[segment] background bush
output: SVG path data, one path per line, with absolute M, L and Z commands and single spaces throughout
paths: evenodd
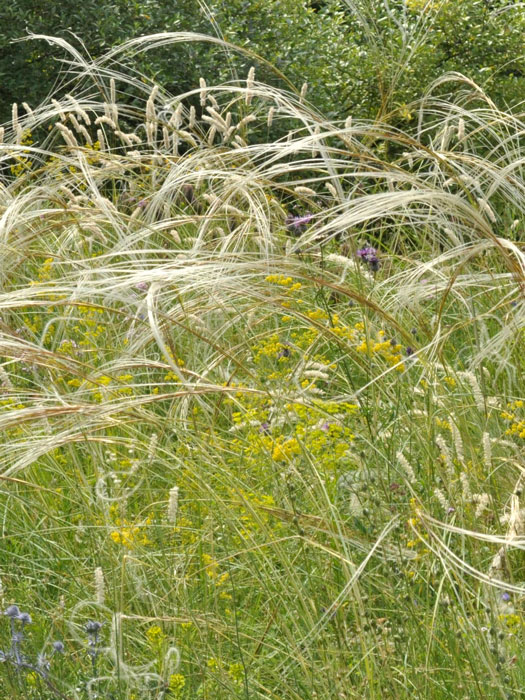
M 419 97 L 430 82 L 449 70 L 462 72 L 483 85 L 498 102 L 510 107 L 524 98 L 523 36 L 525 32 L 525 8 L 509 5 L 503 0 L 465 0 L 459 3 L 447 0 L 393 0 L 383 3 L 360 0 L 299 1 L 295 0 L 211 0 L 205 9 L 192 0 L 169 1 L 89 0 L 80 4 L 70 0 L 54 1 L 15 0 L 0 7 L 0 122 L 9 119 L 12 101 L 38 104 L 53 87 L 61 68 L 56 51 L 42 40 L 10 43 L 30 32 L 60 36 L 74 41 L 71 32 L 79 36 L 92 57 L 98 57 L 108 49 L 132 37 L 165 31 L 191 31 L 220 36 L 265 58 L 299 87 L 306 80 L 310 85 L 309 99 L 328 116 L 385 117 L 396 109 L 396 120 L 403 122 L 414 118 L 407 104 Z M 215 82 L 246 72 L 253 60 L 246 56 L 216 48 L 204 42 L 161 49 L 139 55 L 132 66 L 177 93 L 195 86 L 201 74 Z M 277 74 L 260 64 L 257 78 L 279 84 Z

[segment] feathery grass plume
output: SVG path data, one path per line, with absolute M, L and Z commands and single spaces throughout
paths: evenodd
M 196 112 L 195 108 L 192 104 L 190 107 L 188 125 L 190 129 L 194 129 L 196 125 Z
M 102 129 L 98 129 L 97 132 L 97 140 L 99 144 L 100 149 L 103 153 L 106 149 L 106 142 L 104 132 Z
M 330 193 L 334 199 L 338 199 L 338 193 L 336 189 L 333 184 L 329 182 L 325 182 L 325 186 L 326 188 Z
M 486 199 L 480 197 L 476 197 L 480 209 L 483 213 L 487 215 L 488 219 L 495 224 L 497 222 L 497 218 L 493 210 Z
M 273 121 L 273 120 L 275 113 L 275 107 L 273 106 L 272 105 L 268 111 L 267 118 L 267 128 L 271 128 Z
M 457 459 L 461 462 L 464 462 L 464 458 L 463 443 L 459 429 L 456 424 L 454 420 L 450 420 L 450 427 Z
M 416 476 L 412 466 L 405 457 L 401 451 L 396 452 L 396 457 L 410 483 L 413 484 L 416 482 Z
M 175 486 L 170 489 L 168 506 L 167 513 L 168 523 L 175 524 L 177 519 L 178 507 L 179 491 L 179 487 Z
M 308 88 L 308 83 L 306 82 L 305 81 L 302 85 L 300 92 L 300 101 L 302 104 L 305 100 Z
M 465 122 L 464 120 L 461 116 L 458 121 L 457 136 L 458 140 L 461 141 L 464 139 L 465 135 Z
M 449 502 L 447 498 L 442 490 L 438 488 L 434 488 L 433 492 L 435 496 L 439 502 L 445 513 L 449 513 L 451 511 L 451 507 Z
M 312 188 L 304 186 L 298 186 L 294 188 L 295 193 L 312 197 L 316 196 L 318 194 Z
M 250 105 L 253 98 L 253 91 L 255 75 L 255 69 L 252 65 L 249 70 L 248 75 L 246 81 L 246 86 L 245 103 L 248 107 Z
M 33 121 L 35 120 L 35 116 L 33 111 L 32 109 L 27 102 L 22 102 L 22 105 L 27 114 L 29 118 Z
M 91 120 L 87 112 L 72 95 L 68 93 L 65 98 L 70 104 L 73 108 L 76 113 L 84 122 L 86 126 L 91 126 Z M 59 110 L 61 109 L 60 104 L 55 103 Z M 64 121 L 68 118 L 64 113 Z M 70 108 L 69 103 L 67 108 Z
M 18 119 L 18 106 L 16 102 L 12 104 L 12 129 L 15 134 L 19 133 L 20 127 Z
M 55 107 L 56 108 L 56 112 L 62 122 L 66 122 L 67 118 L 67 117 L 62 104 L 57 100 L 53 98 L 52 97 L 51 102 Z
M 69 147 L 74 149 L 78 147 L 78 143 L 72 131 L 68 127 L 58 121 L 55 126 L 60 132 L 63 136 L 64 140 Z
M 472 495 L 469 481 L 468 477 L 466 473 L 462 471 L 459 476 L 461 482 L 462 490 L 462 498 L 465 503 L 469 503 L 472 499 Z
M 454 475 L 454 467 L 451 454 L 448 446 L 444 439 L 441 435 L 436 435 L 435 440 L 436 444 L 440 451 L 440 456 L 443 461 L 448 474 L 450 475 Z
M 474 494 L 472 497 L 472 502 L 476 504 L 475 516 L 476 520 L 480 518 L 487 508 L 490 502 L 490 496 L 486 493 L 479 494 Z
M 157 96 L 159 92 L 159 87 L 156 83 L 153 87 L 146 103 L 146 120 L 150 122 L 156 122 L 157 118 L 155 105 L 155 101 Z
M 94 574 L 95 587 L 96 601 L 100 606 L 104 605 L 105 599 L 105 587 L 103 571 L 101 567 L 96 567 Z
M 5 127 L 0 127 L 0 145 L 3 144 L 4 141 Z
M 199 80 L 200 90 L 199 95 L 200 93 L 200 106 L 205 108 L 207 96 L 207 84 L 204 78 L 202 76 Z
M 492 456 L 491 439 L 489 433 L 485 431 L 482 436 L 483 460 L 486 467 L 491 467 L 492 463 Z
M 470 385 L 477 409 L 481 412 L 485 412 L 485 402 L 484 397 L 477 379 L 473 372 L 469 371 L 465 371 L 460 374 L 467 380 Z

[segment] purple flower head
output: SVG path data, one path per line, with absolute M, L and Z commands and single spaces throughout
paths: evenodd
M 147 200 L 143 199 L 141 199 L 137 204 L 138 207 L 140 208 L 144 208 L 146 207 L 148 203 Z
M 313 218 L 313 214 L 307 214 L 303 216 L 298 216 L 288 215 L 285 222 L 287 229 L 292 232 L 297 234 L 301 233 L 304 228 L 310 223 Z
M 142 291 L 147 291 L 149 286 L 147 282 L 143 281 L 141 282 L 139 282 L 136 286 L 136 288 Z
M 63 653 L 65 648 L 63 642 L 59 640 L 58 640 L 54 642 L 53 643 L 53 648 L 54 652 L 59 653 Z
M 377 253 L 377 249 L 367 246 L 356 251 L 356 255 L 361 258 L 368 262 L 368 260 L 372 257 L 376 257 Z
M 504 592 L 501 596 L 501 600 L 507 602 L 512 598 L 508 592 Z
M 331 424 L 329 422 L 325 422 L 321 427 L 321 430 L 328 432 Z
M 85 626 L 85 631 L 86 631 L 88 635 L 98 635 L 99 632 L 103 624 L 97 621 L 90 620 Z
M 405 351 L 405 352 L 407 356 L 410 356 L 414 354 L 414 349 L 409 346 L 408 345 Z
M 286 357 L 286 358 L 290 357 L 291 353 L 289 347 L 285 346 L 282 350 L 277 353 L 277 358 L 279 358 Z
M 21 612 L 18 619 L 24 624 L 22 625 L 30 624 L 32 623 L 32 619 L 28 612 Z
M 266 421 L 262 423 L 261 424 L 259 428 L 259 433 L 262 433 L 269 434 L 270 430 L 270 424 Z
M 20 615 L 20 611 L 17 605 L 11 605 L 5 610 L 4 615 L 5 615 L 11 618 L 18 618 Z
M 361 258 L 363 262 L 367 263 L 374 272 L 378 270 L 381 263 L 377 255 L 377 251 L 374 247 L 366 246 L 356 251 L 356 255 Z

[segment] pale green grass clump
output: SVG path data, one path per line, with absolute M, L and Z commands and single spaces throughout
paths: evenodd
M 283 93 L 256 82 L 256 74 L 229 85 L 202 85 L 178 97 L 120 72 L 118 51 L 92 64 L 71 50 L 75 80 L 64 99 L 14 113 L 0 146 L 1 326 L 2 515 L 4 547 L 0 565 L 4 609 L 15 603 L 32 614 L 22 646 L 34 669 L 9 656 L 0 677 L 6 698 L 136 698 L 518 698 L 523 684 L 524 523 L 522 474 L 525 437 L 524 371 L 523 121 L 501 111 L 462 75 L 464 90 L 454 105 L 431 91 L 417 106 L 418 122 L 407 135 L 381 124 L 327 121 L 308 104 L 307 91 Z M 128 43 L 121 54 L 189 36 L 170 35 Z M 103 622 L 95 652 L 87 645 L 87 621 Z M 6 616 L 0 647 L 7 653 L 10 643 Z M 50 659 L 50 671 L 34 661 L 39 653 Z M 64 654 L 51 652 L 54 640 L 64 640 Z

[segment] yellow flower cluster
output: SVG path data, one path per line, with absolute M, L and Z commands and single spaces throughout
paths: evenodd
M 522 410 L 524 405 L 524 400 L 517 400 L 509 403 L 507 406 L 507 410 L 501 413 L 501 417 L 511 424 L 505 432 L 506 435 L 514 435 L 525 440 L 525 415 Z
M 111 539 L 117 544 L 125 547 L 130 550 L 134 549 L 138 546 L 147 546 L 152 544 L 145 531 L 146 527 L 152 524 L 149 516 L 142 525 L 135 525 L 126 519 L 115 518 L 114 524 L 118 529 L 112 530 L 110 534 Z
M 216 586 L 221 586 L 228 580 L 229 576 L 229 572 L 219 573 L 219 564 L 211 555 L 207 554 L 203 554 L 202 558 L 207 576 L 213 581 Z
M 161 647 L 167 637 L 159 625 L 152 625 L 146 632 L 146 636 L 149 643 L 156 648 Z

